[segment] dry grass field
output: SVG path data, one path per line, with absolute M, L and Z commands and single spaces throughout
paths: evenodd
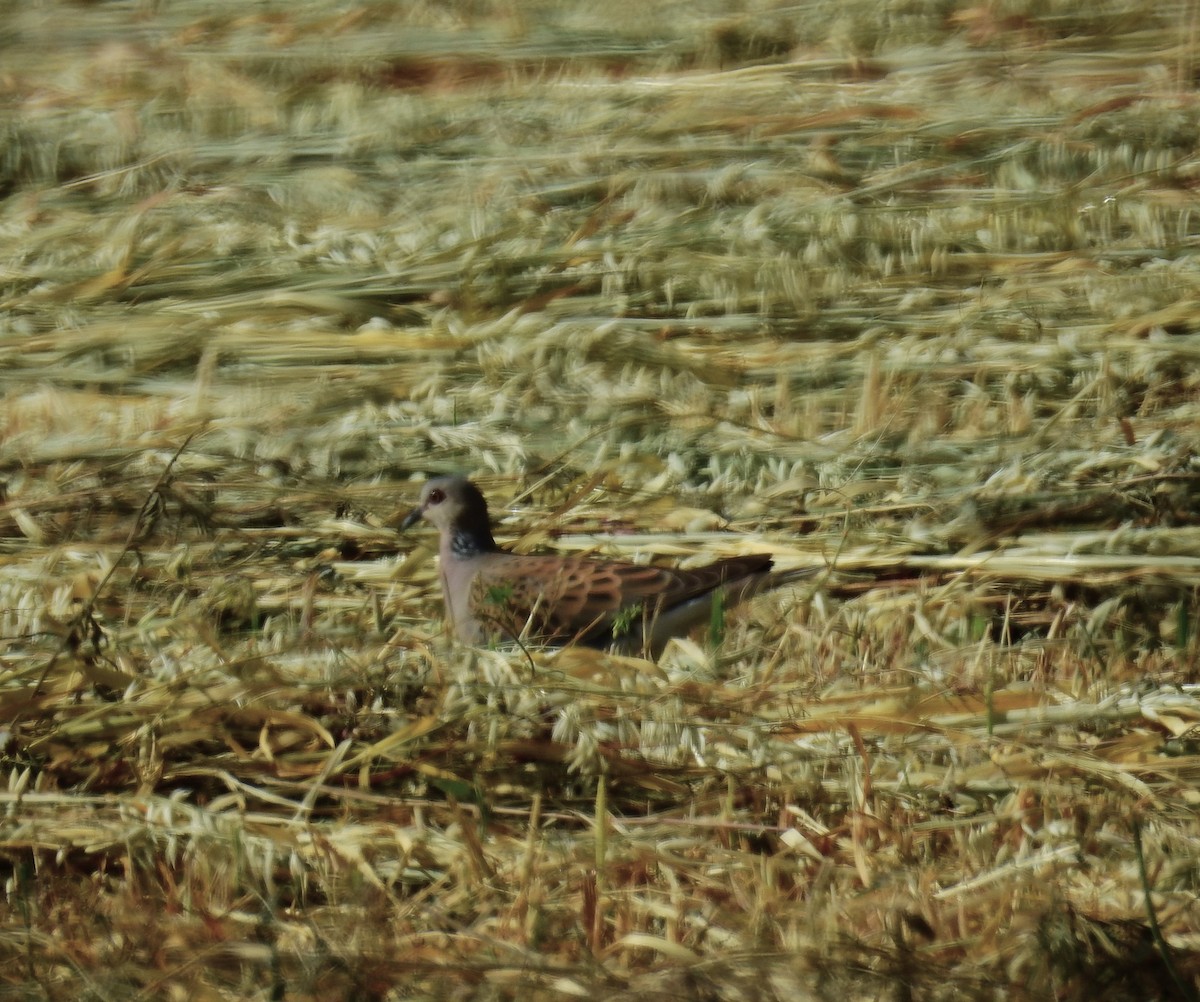
M 694 0 L 641 5 L 509 0 L 266 3 L 0 1 L 0 845 L 0 1000 L 615 1000 L 843 1002 L 1197 1000 L 1200 983 L 1200 3 L 1122 0 Z M 587 650 L 464 649 L 445 636 L 431 529 L 396 530 L 427 474 L 467 471 L 486 490 L 505 546 L 685 563 L 759 551 L 815 577 L 755 600 L 650 661 Z

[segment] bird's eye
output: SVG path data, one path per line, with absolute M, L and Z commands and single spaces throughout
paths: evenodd
M 428 494 L 427 503 L 430 505 L 436 505 L 444 501 L 446 496 L 443 490 L 439 489 L 434 489 Z

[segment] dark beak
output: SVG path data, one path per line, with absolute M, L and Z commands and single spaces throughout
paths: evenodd
M 419 506 L 405 516 L 399 524 L 400 531 L 406 530 L 410 528 L 419 521 L 422 515 L 422 510 Z

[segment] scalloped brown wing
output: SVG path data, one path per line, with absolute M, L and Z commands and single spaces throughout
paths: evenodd
M 603 646 L 622 639 L 649 638 L 659 615 L 707 596 L 722 586 L 763 576 L 772 567 L 769 555 L 728 558 L 702 567 L 684 570 L 612 561 L 598 561 L 577 557 L 507 555 L 481 569 L 474 582 L 471 605 L 487 637 L 501 641 L 524 637 L 541 642 L 565 642 L 574 640 Z

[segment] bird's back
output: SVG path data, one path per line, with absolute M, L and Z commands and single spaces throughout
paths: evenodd
M 728 558 L 698 568 L 680 569 L 576 557 L 525 555 L 497 552 L 477 561 L 470 602 L 475 622 L 456 624 L 460 637 L 477 643 L 484 638 L 500 642 L 521 638 L 541 643 L 581 642 L 602 647 L 624 641 L 626 646 L 640 646 L 648 638 L 676 636 L 709 617 L 713 596 L 720 590 L 734 603 L 755 590 L 754 583 L 769 576 L 772 560 L 767 554 Z

